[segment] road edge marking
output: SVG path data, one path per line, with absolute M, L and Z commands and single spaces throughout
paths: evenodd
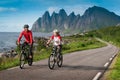
M 106 62 L 104 66 L 106 69 L 115 57 L 117 54 L 115 54 L 113 55 L 112 56 L 109 60 L 109 62 Z M 98 72 L 92 80 L 99 80 L 100 76 L 102 75 L 102 72 Z
M 105 63 L 104 67 L 108 67 L 109 63 L 108 61 L 107 63 Z
M 118 54 L 115 54 L 111 57 L 113 58 Z
M 98 72 L 94 78 L 91 80 L 98 80 L 102 74 L 102 72 Z
M 109 61 L 112 61 L 113 59 L 114 58 L 110 58 Z

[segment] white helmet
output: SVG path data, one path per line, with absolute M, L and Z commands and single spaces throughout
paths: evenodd
M 52 31 L 55 33 L 59 33 L 60 32 L 56 29 Z

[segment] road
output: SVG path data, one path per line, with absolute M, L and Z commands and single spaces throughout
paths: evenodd
M 114 57 L 114 55 L 118 52 L 118 48 L 115 47 L 115 46 L 108 44 L 108 46 L 101 48 L 88 50 L 75 52 L 69 54 L 65 54 L 64 56 L 64 60 L 63 67 L 61 68 L 55 67 L 55 69 L 54 70 L 50 70 L 48 67 L 47 59 L 40 61 L 34 63 L 32 67 L 26 66 L 25 65 L 25 69 L 22 70 L 17 67 L 6 70 L 1 71 L 0 74 L 0 80 L 97 80 L 100 75 L 104 72 L 109 63 L 106 63 L 113 59 L 110 57 Z

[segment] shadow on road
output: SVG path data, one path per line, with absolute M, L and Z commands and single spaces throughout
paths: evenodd
M 33 65 L 28 67 L 22 68 L 25 70 L 33 70 L 46 68 L 49 66 L 46 65 Z
M 75 66 L 67 65 L 63 65 L 62 69 L 63 67 L 63 69 L 76 70 L 105 70 L 106 68 L 105 67 L 101 67 L 91 66 L 85 66 L 87 65 L 83 66 L 85 65 Z M 111 70 L 113 69 L 108 69 Z
M 55 70 L 60 70 L 58 69 L 63 70 L 105 70 L 107 68 L 103 67 L 98 67 L 94 66 L 80 65 L 76 66 L 75 64 L 75 66 L 71 65 L 63 65 L 61 68 L 55 67 L 54 71 Z M 27 69 L 28 71 L 28 69 L 32 70 L 41 69 L 49 69 L 48 66 L 49 65 L 32 65 L 34 66 L 24 68 Z M 113 68 L 108 69 L 111 70 L 113 70 Z

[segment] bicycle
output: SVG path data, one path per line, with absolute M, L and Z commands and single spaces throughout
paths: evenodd
M 55 63 L 56 65 L 56 62 L 58 67 L 62 67 L 63 61 L 63 55 L 62 54 L 58 52 L 58 47 L 56 50 L 55 47 L 53 47 L 52 52 L 49 57 L 48 61 L 48 65 L 50 69 L 54 69 Z
M 29 50 L 30 45 L 27 44 L 29 43 L 24 42 L 24 43 L 20 45 L 21 50 L 20 59 L 20 68 L 23 69 L 25 63 L 27 62 L 29 66 L 32 66 L 33 60 L 33 56 L 32 54 L 32 58 L 29 58 L 30 55 Z

